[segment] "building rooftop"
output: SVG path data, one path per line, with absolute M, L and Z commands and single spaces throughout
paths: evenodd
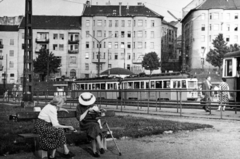
M 53 16 L 39 15 L 36 15 L 32 16 L 32 25 L 33 29 L 69 29 L 80 29 L 81 27 L 81 16 Z M 20 25 L 20 28 L 23 29 L 25 25 L 25 17 L 24 17 Z
M 16 31 L 17 33 L 18 29 L 18 25 L 0 25 L 0 32 L 12 32 Z
M 238 0 L 206 0 L 203 4 L 197 7 L 196 9 L 204 10 L 213 9 L 240 9 L 240 1 Z
M 135 16 L 140 16 L 153 17 L 157 17 L 162 18 L 164 17 L 157 13 L 143 5 L 130 6 L 126 5 L 121 5 L 121 14 L 120 11 L 120 5 L 85 5 L 82 16 L 111 16 L 115 17 L 124 16 L 128 17 Z

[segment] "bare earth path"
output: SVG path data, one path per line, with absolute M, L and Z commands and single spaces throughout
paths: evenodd
M 147 118 L 151 118 L 172 120 L 184 122 L 190 122 L 208 124 L 215 126 L 213 129 L 209 129 L 190 131 L 185 131 L 179 132 L 172 134 L 166 134 L 136 139 L 132 139 L 118 140 L 118 144 L 123 154 L 122 156 L 118 156 L 116 149 L 112 142 L 109 143 L 109 151 L 105 154 L 101 156 L 101 158 L 112 159 L 116 158 L 125 159 L 240 159 L 240 121 L 226 120 L 207 119 L 199 118 L 190 118 L 168 117 L 153 116 L 149 115 L 144 115 Z M 76 146 L 69 148 L 78 155 L 74 159 L 89 159 L 94 158 L 81 148 Z M 31 159 L 35 157 L 30 153 L 24 154 L 12 155 L 4 157 L 0 157 L 2 159 Z M 117 114 L 126 115 L 123 113 L 119 113 Z M 142 116 L 143 118 L 143 115 L 133 115 L 136 116 Z

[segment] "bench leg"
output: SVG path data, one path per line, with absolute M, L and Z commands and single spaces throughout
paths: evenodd
M 39 138 L 34 138 L 34 152 L 33 152 L 36 157 L 41 159 L 46 158 L 48 158 L 48 152 L 43 150 L 40 150 L 39 147 Z

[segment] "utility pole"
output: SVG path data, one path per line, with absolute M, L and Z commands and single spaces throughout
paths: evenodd
M 98 57 L 97 55 L 98 59 L 97 65 L 98 67 L 97 73 L 98 71 L 97 75 L 98 73 L 98 77 L 100 77 L 100 48 L 101 42 L 109 38 L 111 38 L 112 35 L 111 35 L 108 37 L 104 38 L 101 40 L 96 39 L 95 37 L 90 34 L 87 35 L 89 35 L 94 39 L 97 41 L 98 45 Z
M 32 100 L 33 94 L 33 58 L 32 37 L 33 37 L 32 32 L 32 0 L 25 0 L 25 28 L 24 45 L 25 43 L 24 52 L 24 57 L 23 76 L 23 101 L 25 100 L 24 95 L 25 97 L 28 93 L 26 92 L 30 92 L 31 93 L 28 100 Z M 24 106 L 24 103 L 21 103 L 22 106 Z

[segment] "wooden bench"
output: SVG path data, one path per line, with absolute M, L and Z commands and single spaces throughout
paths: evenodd
M 34 143 L 33 147 L 34 145 L 33 151 L 34 155 L 38 158 L 43 158 L 48 157 L 47 152 L 43 150 L 40 150 L 38 145 L 39 141 L 39 135 L 34 133 L 25 133 L 23 134 L 18 134 L 19 136 L 24 138 L 25 139 L 33 139 Z M 10 115 L 9 118 L 9 120 L 12 120 L 16 122 L 23 121 L 33 121 L 37 119 L 38 117 L 39 112 L 18 112 L 14 115 Z M 58 118 L 76 118 L 77 114 L 77 112 L 75 111 L 69 111 L 69 113 L 63 112 L 64 111 L 59 111 L 58 114 Z M 115 112 L 113 111 L 107 111 L 105 114 L 106 117 L 110 117 L 115 116 Z M 80 134 L 83 133 L 87 133 L 85 131 L 81 131 L 81 130 L 76 133 Z M 105 143 L 104 146 L 105 150 L 107 148 L 106 141 L 104 138 Z M 68 135 L 70 135 L 76 132 L 72 132 L 69 134 L 68 132 Z M 113 132 L 107 132 L 107 134 L 111 133 Z

